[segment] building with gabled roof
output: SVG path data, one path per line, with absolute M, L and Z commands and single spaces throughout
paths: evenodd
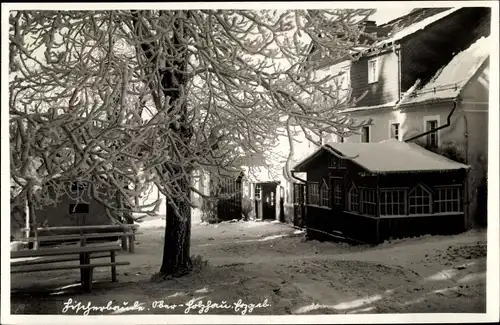
M 467 228 L 474 225 L 485 225 L 487 217 L 486 209 L 488 140 L 489 64 L 492 43 L 490 35 L 491 21 L 491 9 L 483 7 L 458 7 L 454 8 L 422 8 L 378 27 L 399 26 L 393 33 L 387 33 L 385 38 L 377 44 L 374 50 L 367 52 L 358 60 L 338 62 L 324 71 L 334 74 L 342 70 L 346 71 L 345 86 L 352 89 L 352 96 L 357 98 L 366 93 L 355 105 L 346 108 L 343 113 L 358 121 L 372 121 L 371 125 L 364 127 L 351 137 L 343 138 L 336 135 L 325 135 L 322 142 L 353 143 L 377 143 L 390 139 L 415 143 L 430 150 L 470 166 L 465 187 L 465 216 Z M 295 205 L 303 199 L 294 197 Z M 304 193 L 299 187 L 295 192 Z
M 357 242 L 376 244 L 388 239 L 429 234 L 451 234 L 458 233 L 466 229 L 464 193 L 468 166 L 427 150 L 416 144 L 391 139 L 375 143 L 328 143 L 295 166 L 293 173 L 297 172 L 306 173 L 305 198 L 303 205 L 304 222 L 309 238 L 326 239 L 332 236 Z

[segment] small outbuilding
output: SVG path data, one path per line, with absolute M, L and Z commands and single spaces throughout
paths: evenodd
M 465 202 L 464 197 L 468 166 L 454 161 L 425 149 L 417 144 L 401 142 L 395 139 L 374 143 L 334 143 L 326 144 L 294 167 L 293 173 L 306 173 L 304 198 L 295 198 L 295 202 L 304 202 L 303 212 L 309 238 L 326 239 L 331 236 L 349 239 L 360 242 L 376 244 L 390 238 L 398 238 L 430 234 L 451 234 L 463 232 L 465 228 Z

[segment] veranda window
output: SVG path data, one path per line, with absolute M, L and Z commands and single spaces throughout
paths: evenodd
M 309 183 L 308 186 L 309 186 L 309 190 L 308 194 L 309 198 L 309 204 L 312 205 L 319 205 L 319 184 L 317 183 Z
M 365 188 L 361 189 L 361 213 L 374 216 L 376 215 L 376 194 L 374 189 L 370 189 Z
M 359 192 L 355 185 L 353 183 L 350 189 L 349 188 L 348 197 L 348 211 L 357 212 L 359 212 Z
M 430 191 L 422 186 L 423 185 L 419 185 L 413 189 L 409 194 L 409 214 L 413 215 L 424 214 L 428 214 L 432 213 L 432 196 Z
M 406 215 L 406 190 L 400 189 L 401 190 L 389 189 L 385 190 L 380 190 L 380 215 L 390 215 L 388 216 L 397 215 Z
M 328 186 L 326 181 L 323 179 L 321 184 L 320 195 L 321 204 L 320 205 L 324 207 L 330 207 L 330 190 Z
M 440 187 L 436 189 L 435 207 L 436 213 L 444 213 L 463 212 L 461 189 L 459 186 L 454 187 Z

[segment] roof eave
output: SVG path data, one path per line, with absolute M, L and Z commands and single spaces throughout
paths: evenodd
M 391 171 L 372 171 L 372 173 L 381 175 L 384 174 L 392 174 L 413 173 L 426 173 L 447 172 L 451 172 L 463 170 L 468 170 L 472 167 L 468 166 L 452 169 L 443 169 L 423 170 L 411 170 Z
M 417 101 L 402 103 L 397 104 L 398 109 L 401 110 L 405 108 L 409 108 L 427 104 L 434 104 L 441 103 L 452 102 L 458 99 L 459 95 L 457 94 L 456 96 L 441 98 L 432 98 L 421 101 Z

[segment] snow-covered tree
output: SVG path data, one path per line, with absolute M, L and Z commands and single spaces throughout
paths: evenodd
M 28 196 L 33 204 L 51 204 L 67 192 L 68 182 L 86 183 L 90 196 L 114 211 L 153 209 L 153 206 L 137 207 L 134 197 L 154 183 L 167 198 L 164 256 L 160 272 L 164 274 L 181 274 L 190 269 L 190 197 L 192 170 L 203 168 L 216 169 L 221 174 L 244 164 L 250 157 L 271 151 L 280 135 L 292 136 L 298 130 L 308 135 L 321 133 L 347 136 L 370 121 L 355 122 L 340 111 L 355 101 L 336 87 L 334 75 L 317 76 L 316 71 L 340 58 L 356 58 L 367 45 L 359 40 L 373 37 L 364 33 L 361 23 L 375 11 L 366 9 L 335 9 L 331 10 L 264 10 L 260 11 L 238 10 L 141 11 L 129 10 L 97 11 L 18 11 L 10 13 L 10 88 L 11 166 L 14 197 Z M 112 204 L 117 194 L 125 201 L 125 205 Z

